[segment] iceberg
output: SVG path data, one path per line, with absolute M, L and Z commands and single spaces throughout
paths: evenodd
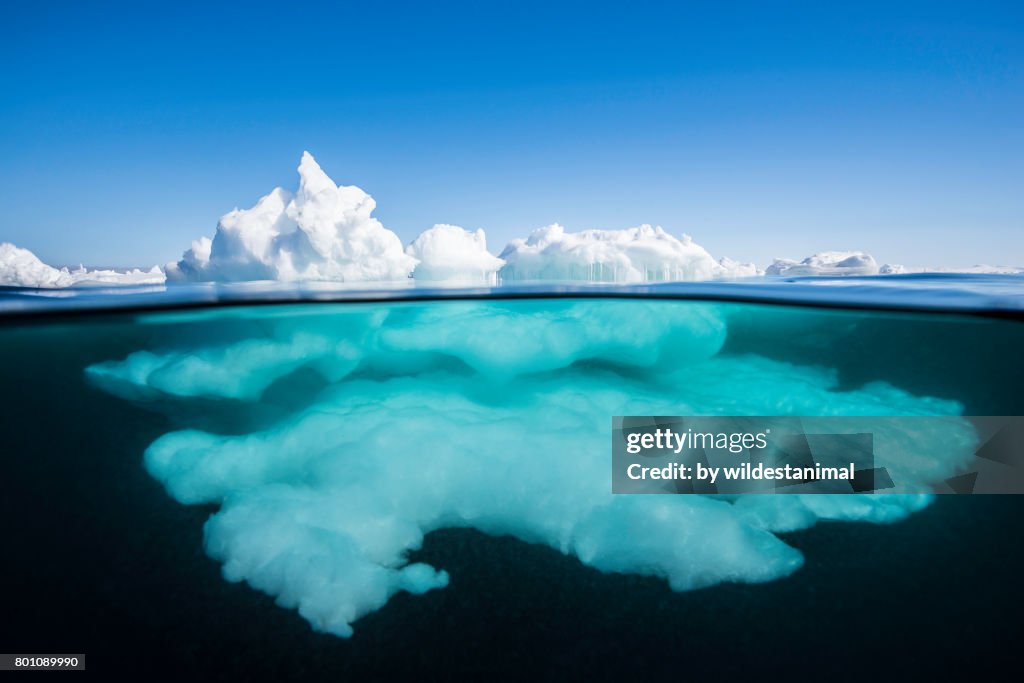
M 883 382 L 845 387 L 832 369 L 722 351 L 732 322 L 760 314 L 740 305 L 661 301 L 533 299 L 238 308 L 228 317 L 217 311 L 142 314 L 140 325 L 174 325 L 175 335 L 153 334 L 153 347 L 88 367 L 87 376 L 98 388 L 167 415 L 174 426 L 145 449 L 146 470 L 182 504 L 217 506 L 205 526 L 205 551 L 222 564 L 225 579 L 245 582 L 303 616 L 316 629 L 347 638 L 360 617 L 381 608 L 396 594 L 442 589 L 451 581 L 445 569 L 409 560 L 431 530 L 469 528 L 549 546 L 598 570 L 660 577 L 677 592 L 728 582 L 758 583 L 789 575 L 801 566 L 804 556 L 777 535 L 827 520 L 892 522 L 926 506 L 931 496 L 917 493 L 714 497 L 696 495 L 638 496 L 611 494 L 609 460 L 610 415 L 961 415 L 963 407 L 955 401 L 915 395 Z M 969 422 L 954 418 L 934 433 L 879 432 L 874 443 L 880 464 L 950 477 L 973 453 L 978 440 Z M 245 428 L 217 421 L 217 405 L 247 407 L 259 420 Z
M 503 260 L 494 256 L 487 249 L 485 232 L 481 229 L 471 232 L 458 226 L 439 223 L 421 234 L 406 247 L 406 253 L 418 262 L 412 276 L 418 281 L 448 281 L 497 284 L 497 272 L 504 264 Z
M 406 254 L 397 235 L 383 226 L 372 214 L 377 205 L 372 197 L 356 186 L 339 186 L 323 171 L 309 152 L 304 152 L 298 170 L 300 180 L 298 190 L 293 194 L 278 187 L 249 209 L 234 209 L 219 220 L 214 237 L 197 240 L 178 262 L 167 265 L 168 278 L 175 280 L 211 281 L 251 281 L 256 280 L 357 282 L 407 279 L 416 265 L 416 259 Z

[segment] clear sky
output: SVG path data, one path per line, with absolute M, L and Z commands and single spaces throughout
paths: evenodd
M 174 260 L 198 235 L 212 235 L 220 214 L 248 205 L 277 185 L 292 189 L 301 152 L 308 148 L 336 182 L 359 185 L 377 198 L 379 218 L 406 241 L 437 221 L 487 229 L 491 251 L 541 225 L 558 221 L 571 230 L 659 224 L 674 233 L 687 232 L 714 254 L 765 264 L 777 256 L 799 258 L 826 249 L 866 249 L 882 262 L 942 266 L 994 263 L 1024 265 L 1024 2 L 989 2 L 590 2 L 242 3 L 232 6 L 178 0 L 165 3 L 7 2 L 0 26 L 0 241 L 13 241 L 53 264 L 146 265 Z

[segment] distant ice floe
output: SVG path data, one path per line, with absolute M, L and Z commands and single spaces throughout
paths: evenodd
M 1 243 L 0 248 L 0 286 L 49 289 L 79 286 L 142 285 L 163 284 L 166 276 L 159 267 L 155 266 L 148 271 L 134 269 L 122 272 L 110 269 L 90 270 L 82 267 L 72 270 L 65 268 L 58 269 L 44 263 L 32 252 L 9 243 Z
M 928 480 L 953 476 L 977 448 L 977 435 L 956 401 L 916 395 L 881 381 L 855 386 L 840 382 L 837 371 L 751 355 L 720 353 L 735 315 L 766 317 L 756 324 L 769 329 L 778 312 L 690 302 L 529 300 L 521 301 L 464 301 L 401 306 L 382 304 L 243 310 L 226 319 L 222 312 L 143 316 L 136 324 L 172 325 L 173 334 L 153 335 L 155 347 L 88 367 L 87 376 L 103 390 L 166 414 L 177 427 L 155 440 L 145 452 L 145 468 L 182 504 L 219 506 L 204 526 L 206 553 L 222 563 L 224 577 L 272 595 L 282 607 L 296 609 L 316 629 L 347 637 L 360 617 L 383 607 L 398 592 L 417 594 L 449 585 L 449 574 L 442 568 L 409 560 L 432 530 L 466 527 L 548 546 L 598 570 L 660 577 L 676 592 L 727 582 L 758 583 L 789 575 L 802 565 L 803 555 L 779 535 L 826 520 L 893 522 L 927 505 L 932 497 L 910 491 L 903 495 L 658 496 L 614 495 L 610 492 L 609 415 L 949 415 L 941 427 L 927 432 L 877 431 L 874 442 L 875 461 L 904 477 L 904 467 Z M 286 414 L 258 421 L 241 431 L 232 418 L 242 406 L 254 415 L 288 406 Z M 793 311 L 790 324 L 815 324 L 813 314 Z M 320 391 L 310 394 L 309 374 L 321 377 Z M 825 333 L 820 344 L 835 344 Z
M 879 274 L 880 269 L 874 258 L 865 252 L 855 251 L 829 251 L 817 253 L 798 262 L 787 259 L 777 259 L 765 269 L 765 274 L 771 276 L 831 276 L 854 275 L 872 275 Z
M 1006 266 L 996 266 L 984 264 L 958 268 L 922 268 L 908 267 L 896 264 L 886 264 L 880 268 L 879 274 L 887 275 L 921 273 L 945 273 L 978 274 L 1017 275 L 1024 275 L 1024 267 Z
M 1024 267 L 980 265 L 955 268 L 935 268 L 909 267 L 897 264 L 886 264 L 879 266 L 873 256 L 861 251 L 828 251 L 815 254 L 800 261 L 785 259 L 777 259 L 765 269 L 764 274 L 770 276 L 819 276 L 826 277 L 849 276 L 894 275 L 918 273 L 1002 274 L 1009 275 L 1024 275 Z

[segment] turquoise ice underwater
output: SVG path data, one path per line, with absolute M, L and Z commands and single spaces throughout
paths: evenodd
M 419 593 L 448 586 L 445 569 L 406 561 L 431 530 L 463 526 L 547 545 L 600 570 L 663 577 L 678 592 L 726 582 L 765 582 L 797 572 L 804 557 L 777 536 L 824 520 L 892 523 L 929 504 L 928 494 L 739 496 L 614 496 L 610 490 L 609 426 L 612 415 L 961 415 L 960 402 L 913 394 L 883 382 L 840 388 L 835 369 L 721 351 L 735 320 L 829 340 L 828 326 L 847 324 L 842 318 L 771 307 L 669 301 L 540 299 L 517 301 L 466 301 L 266 306 L 138 315 L 136 323 L 161 328 L 161 344 L 87 368 L 90 381 L 123 399 L 183 416 L 212 400 L 257 407 L 299 373 L 315 373 L 318 392 L 289 415 L 242 434 L 216 428 L 175 430 L 160 437 L 144 452 L 145 467 L 179 503 L 219 505 L 205 525 L 205 552 L 223 564 L 223 575 L 269 594 L 283 607 L 297 610 L 316 629 L 347 637 L 360 617 L 383 607 L 397 591 Z M 978 440 L 967 420 L 951 420 L 933 434 L 876 433 L 876 455 L 880 464 L 933 478 L 949 477 L 972 455 Z

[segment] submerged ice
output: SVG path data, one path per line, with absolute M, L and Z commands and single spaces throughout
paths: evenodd
M 420 593 L 449 585 L 446 569 L 408 561 L 432 530 L 464 527 L 547 545 L 602 571 L 662 576 L 675 591 L 728 582 L 764 582 L 787 575 L 802 565 L 802 555 L 776 535 L 825 520 L 894 521 L 929 503 L 927 495 L 763 496 L 617 496 L 610 494 L 610 417 L 614 415 L 730 414 L 805 415 L 959 415 L 959 403 L 910 394 L 885 382 L 842 388 L 833 370 L 722 352 L 732 316 L 769 315 L 734 306 L 656 301 L 531 300 L 315 306 L 147 316 L 140 322 L 168 326 L 164 345 L 92 366 L 87 374 L 98 386 L 126 399 L 166 412 L 181 426 L 157 439 L 145 452 L 145 467 L 180 503 L 219 505 L 205 526 L 206 551 L 221 563 L 227 580 L 244 581 L 304 616 L 316 629 L 348 637 L 359 617 L 380 608 L 398 591 Z M 951 421 L 935 434 L 876 434 L 876 456 L 882 465 L 947 477 L 972 454 L 976 436 L 967 421 Z M 286 411 L 243 431 L 224 424 L 194 424 L 196 405 L 207 415 L 219 404 L 258 409 L 286 405 Z M 318 377 L 313 389 L 297 377 Z

